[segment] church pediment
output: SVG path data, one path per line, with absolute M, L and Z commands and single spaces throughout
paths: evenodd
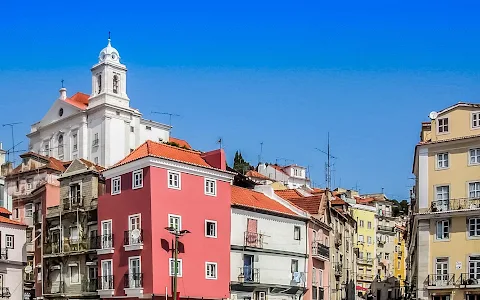
M 45 126 L 47 125 L 69 117 L 70 116 L 77 114 L 82 111 L 82 109 L 73 104 L 61 99 L 57 99 L 51 107 L 44 116 L 40 122 L 40 126 Z M 69 100 L 69 98 L 66 99 Z

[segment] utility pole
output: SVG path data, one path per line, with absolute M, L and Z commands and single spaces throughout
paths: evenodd
M 14 132 L 14 126 L 22 123 L 20 122 L 13 122 L 15 123 L 10 123 L 2 124 L 2 127 L 9 126 L 10 126 L 11 130 L 12 143 L 13 147 L 12 148 L 12 152 L 15 153 L 15 149 Z M 15 164 L 15 160 L 13 158 L 13 164 Z
M 150 112 L 153 114 L 168 115 L 169 117 L 169 126 L 171 126 L 171 124 L 172 116 L 176 117 L 180 117 L 180 115 L 172 113 L 164 112 L 159 112 L 154 111 Z
M 258 157 L 258 164 L 260 164 L 262 160 L 263 144 L 263 142 L 260 142 L 260 153 Z
M 190 231 L 186 230 L 178 230 L 178 228 L 174 227 L 165 227 L 166 230 L 173 235 L 174 235 L 174 248 L 172 249 L 174 253 L 174 268 L 173 273 L 174 271 L 173 290 L 172 299 L 175 300 L 180 300 L 177 298 L 177 294 L 178 268 L 178 241 L 180 237 L 186 234 L 190 233 Z
M 325 167 L 326 169 L 326 186 L 329 190 L 331 187 L 331 159 L 336 159 L 338 158 L 330 154 L 330 149 L 329 132 L 327 135 L 327 150 L 326 152 L 318 148 L 315 148 L 315 150 L 327 155 L 327 162 Z

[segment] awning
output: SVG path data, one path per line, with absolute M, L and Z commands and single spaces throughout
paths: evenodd
M 357 291 L 368 291 L 368 289 L 364 287 L 360 286 L 357 285 L 356 288 Z

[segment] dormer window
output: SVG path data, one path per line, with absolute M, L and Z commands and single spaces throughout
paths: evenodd
M 113 78 L 113 93 L 117 94 L 118 93 L 119 81 L 119 80 L 117 75 L 114 75 Z
M 102 90 L 102 78 L 101 74 L 97 76 L 98 92 L 98 94 L 100 94 Z
M 448 122 L 448 118 L 441 118 L 443 119 L 438 119 L 438 133 L 448 133 L 449 129 Z

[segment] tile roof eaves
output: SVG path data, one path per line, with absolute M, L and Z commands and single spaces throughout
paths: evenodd
M 283 212 L 280 212 L 263 208 L 260 208 L 253 206 L 243 204 L 233 203 L 232 202 L 231 206 L 243 209 L 247 209 L 255 211 L 264 212 L 264 213 L 279 216 L 283 216 L 289 218 L 293 218 L 297 219 L 306 220 L 310 218 L 306 217 L 296 214 L 291 214 Z
M 470 135 L 468 136 L 458 137 L 454 138 L 441 140 L 425 142 L 419 142 L 416 146 L 416 147 L 421 146 L 437 144 L 449 142 L 456 141 L 458 141 L 480 137 L 480 135 Z

